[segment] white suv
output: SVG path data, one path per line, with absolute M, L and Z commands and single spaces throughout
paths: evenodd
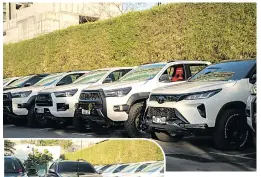
M 152 133 L 153 137 L 163 141 L 176 141 L 181 139 L 184 135 L 191 134 L 197 135 L 203 133 L 209 132 L 213 133 L 213 141 L 217 148 L 222 149 L 237 149 L 243 147 L 247 142 L 249 134 L 249 130 L 246 121 L 245 111 L 247 99 L 250 94 L 249 90 L 252 85 L 248 79 L 255 75 L 256 69 L 256 59 L 250 60 L 233 60 L 211 65 L 207 67 L 192 77 L 188 82 L 181 84 L 153 90 L 147 104 L 147 109 L 144 117 L 148 131 Z
M 104 133 L 110 129 L 110 127 L 121 126 L 123 122 L 125 129 L 130 137 L 140 137 L 144 135 L 140 130 L 141 126 L 140 119 L 145 109 L 146 101 L 151 91 L 156 88 L 185 82 L 189 77 L 210 64 L 209 62 L 201 61 L 173 61 L 169 62 L 165 62 L 143 65 L 134 69 L 123 77 L 117 82 L 109 84 L 105 84 L 100 86 L 90 87 L 82 91 L 76 111 L 75 118 L 81 126 L 89 125 L 92 130 L 97 133 Z
M 99 85 L 116 81 L 118 80 L 132 69 L 134 67 L 119 67 L 117 68 L 108 68 L 96 70 L 90 72 L 84 75 L 71 84 L 63 86 L 46 89 L 39 92 L 36 98 L 35 105 L 35 114 L 36 112 L 35 118 L 38 126 L 44 127 L 47 123 L 54 128 L 60 128 L 72 124 L 73 119 L 75 110 L 75 105 L 78 101 L 80 93 L 81 93 L 82 89 L 86 88 L 90 86 Z
M 34 126 L 35 123 L 34 114 L 35 99 L 38 92 L 46 88 L 49 88 L 62 85 L 66 85 L 71 83 L 78 78 L 84 74 L 88 72 L 89 71 L 73 71 L 75 72 L 60 73 L 52 74 L 42 79 L 38 82 L 32 86 L 14 89 L 4 91 L 3 93 L 4 109 L 6 114 L 11 117 L 11 120 L 13 124 L 18 125 L 24 125 L 28 122 L 28 126 Z

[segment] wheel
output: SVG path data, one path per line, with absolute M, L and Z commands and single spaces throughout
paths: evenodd
M 73 125 L 76 130 L 80 132 L 82 132 L 86 131 L 85 122 L 81 119 L 82 118 L 76 115 L 73 117 Z
M 11 121 L 11 117 L 4 113 L 3 116 L 3 120 L 4 126 L 6 124 L 10 124 L 12 120 Z
M 31 106 L 28 112 L 27 120 L 28 124 L 28 127 L 34 128 L 38 125 L 36 123 L 35 110 L 35 106 L 33 106 L 35 105 Z
M 36 127 L 42 128 L 49 127 L 47 126 L 52 124 L 51 123 L 45 116 L 40 114 L 36 114 L 35 117 L 35 121 Z
M 141 103 L 137 103 L 133 105 L 130 109 L 127 121 L 124 122 L 124 128 L 127 133 L 128 136 L 132 138 L 141 138 L 145 136 L 146 134 L 145 132 L 141 131 L 141 120 L 140 122 L 141 117 L 143 114 L 145 110 L 144 104 L 143 102 Z
M 224 110 L 218 118 L 213 134 L 213 140 L 215 147 L 219 149 L 230 150 L 238 150 L 244 148 L 244 147 L 247 143 L 250 136 L 250 131 L 247 124 L 246 117 L 243 111 L 234 109 L 226 109 L 228 110 Z
M 100 135 L 105 134 L 113 133 L 112 132 L 113 130 L 109 127 L 111 126 L 105 125 L 101 125 L 95 122 L 91 121 L 89 121 L 89 125 L 91 130 L 95 133 L 98 134 L 102 134 Z
M 176 142 L 181 140 L 184 136 L 182 135 L 175 135 L 171 136 L 171 135 L 165 132 L 157 132 L 154 131 L 150 134 L 152 134 L 151 136 L 161 141 L 166 142 Z

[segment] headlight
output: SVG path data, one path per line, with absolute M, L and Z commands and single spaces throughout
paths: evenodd
M 12 93 L 12 98 L 24 98 L 29 96 L 32 92 L 33 91 L 24 91 L 26 92 L 22 92 Z
M 222 90 L 220 89 L 216 90 L 208 91 L 197 93 L 191 94 L 185 97 L 184 99 L 187 100 L 192 100 L 201 99 L 205 99 L 211 97 L 216 94 L 220 92 Z
M 74 95 L 78 90 L 79 89 L 72 89 L 74 90 L 69 90 L 57 92 L 54 92 L 54 95 L 57 97 L 70 97 Z
M 251 95 L 256 95 L 257 89 L 256 88 L 256 84 L 252 86 L 250 90 Z
M 132 88 L 130 87 L 126 87 L 128 88 L 124 88 L 111 90 L 104 91 L 105 96 L 108 97 L 121 97 L 126 95 L 130 92 Z

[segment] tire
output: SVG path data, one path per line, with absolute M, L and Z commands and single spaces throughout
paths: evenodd
M 35 114 L 35 106 L 33 106 L 35 105 L 31 106 L 29 111 L 28 112 L 27 120 L 28 124 L 28 127 L 35 128 L 37 126 Z
M 166 142 L 177 142 L 181 140 L 184 136 L 182 135 L 178 135 L 172 136 L 165 132 L 154 132 L 154 131 L 150 134 L 152 134 L 151 136 L 161 141 Z
M 144 110 L 145 112 L 144 104 L 142 101 L 141 103 L 137 103 L 133 105 L 130 109 L 127 121 L 124 122 L 124 128 L 127 133 L 127 135 L 131 138 L 141 138 L 145 136 L 146 134 L 146 133 L 139 130 L 139 123 L 141 115 L 143 115 Z
M 247 123 L 246 117 L 243 111 L 235 109 L 225 109 L 221 114 L 217 119 L 217 120 L 213 134 L 213 140 L 214 144 L 217 149 L 228 150 L 238 150 L 243 149 L 248 142 L 248 140 L 250 136 L 250 130 Z
M 73 125 L 74 127 L 77 131 L 82 132 L 86 131 L 85 123 L 80 117 L 76 115 L 76 116 L 73 117 Z
M 34 118 L 35 116 L 35 127 L 41 128 L 45 128 L 49 126 L 50 124 L 51 126 L 51 123 L 46 117 L 42 116 L 43 117 L 37 116 L 35 114 Z
M 3 117 L 3 124 L 5 125 L 6 124 L 10 124 L 11 122 L 10 121 L 10 117 L 6 114 L 4 112 Z

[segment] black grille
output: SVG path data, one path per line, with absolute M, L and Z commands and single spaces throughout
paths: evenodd
M 175 109 L 171 108 L 167 108 L 153 107 L 149 107 L 147 111 L 147 117 L 152 118 L 152 116 L 166 117 L 167 120 L 170 120 L 177 119 L 175 112 Z
M 36 97 L 36 98 L 35 102 L 37 106 L 53 106 L 53 104 L 51 94 L 38 94 Z
M 6 93 L 4 93 L 3 96 L 3 101 L 10 101 L 11 99 L 10 94 Z
M 150 101 L 157 101 L 158 103 L 171 102 L 175 102 L 179 101 L 179 100 L 181 96 L 182 95 L 151 95 L 150 97 Z
M 95 116 L 99 116 L 97 109 L 98 110 L 102 110 L 102 106 L 101 102 L 86 102 L 82 103 L 78 103 L 78 107 L 77 109 L 78 113 L 82 114 L 82 109 L 87 110 L 91 111 L 90 112 L 90 115 Z
M 12 102 L 11 93 L 4 93 L 3 96 L 3 108 L 4 112 L 11 112 L 12 110 Z
M 98 92 L 82 92 L 80 95 L 80 100 L 100 100 L 101 97 L 100 96 Z

